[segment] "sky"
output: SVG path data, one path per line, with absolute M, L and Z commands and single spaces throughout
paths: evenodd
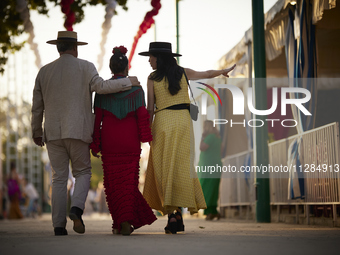
M 217 68 L 217 61 L 240 41 L 252 24 L 252 0 L 181 0 L 179 4 L 179 53 L 183 55 L 180 59 L 179 65 L 199 71 Z M 123 45 L 128 49 L 127 57 L 135 36 L 146 13 L 152 9 L 150 0 L 127 0 L 128 11 L 123 10 L 119 5 L 116 9 L 117 13 L 112 19 L 112 26 L 108 34 L 103 61 L 103 68 L 99 71 L 99 75 L 108 80 L 111 76 L 108 65 L 113 47 Z M 147 77 L 152 70 L 148 62 L 148 57 L 139 56 L 138 52 L 147 51 L 151 41 L 164 41 L 172 43 L 173 52 L 176 52 L 176 23 L 175 0 L 161 0 L 162 6 L 157 16 L 154 17 L 156 23 L 139 40 L 131 65 L 129 75 L 137 76 L 145 90 Z M 86 7 L 85 12 L 85 19 L 79 24 L 73 26 L 74 31 L 78 32 L 78 40 L 88 42 L 88 46 L 78 46 L 78 57 L 92 62 L 99 68 L 98 55 L 102 54 L 100 47 L 102 36 L 102 26 L 105 14 L 105 6 L 99 5 Z M 39 14 L 35 11 L 30 12 L 35 34 L 34 43 L 38 44 L 38 51 L 41 58 L 41 64 L 45 65 L 59 57 L 55 46 L 45 43 L 49 40 L 56 39 L 58 31 L 65 30 L 63 26 L 64 20 L 60 7 L 49 4 L 49 17 Z M 27 44 L 24 50 L 13 57 L 19 91 L 24 94 L 26 98 L 30 101 L 34 85 L 34 81 L 39 69 L 35 65 L 35 56 Z M 275 4 L 276 0 L 264 0 L 264 13 Z M 2 88 L 9 81 L 8 71 L 0 80 Z M 20 80 L 23 72 L 28 72 L 28 78 L 24 81 Z M 20 38 L 25 38 L 26 34 Z M 1 92 L 6 93 L 6 89 Z

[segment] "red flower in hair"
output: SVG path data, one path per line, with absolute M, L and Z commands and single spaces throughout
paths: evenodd
M 127 53 L 127 49 L 123 46 L 118 46 L 120 47 L 114 47 L 112 53 L 114 54 L 118 52 L 120 52 L 125 55 Z

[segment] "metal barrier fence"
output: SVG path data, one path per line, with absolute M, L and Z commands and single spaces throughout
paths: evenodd
M 333 123 L 305 132 L 301 135 L 292 136 L 286 139 L 274 142 L 269 144 L 269 163 L 272 165 L 287 165 L 288 157 L 288 149 L 292 142 L 301 137 L 302 143 L 300 147 L 301 163 L 305 175 L 304 182 L 304 187 L 305 199 L 293 200 L 288 197 L 289 181 L 289 173 L 279 173 L 281 178 L 271 178 L 270 182 L 271 204 L 296 202 L 303 203 L 311 203 L 316 204 L 320 203 L 335 204 L 340 204 L 339 194 L 340 192 L 340 171 L 337 169 L 339 165 L 339 128 L 338 123 Z
M 219 205 L 221 208 L 225 207 L 238 206 L 239 211 L 241 211 L 243 206 L 247 206 L 247 218 L 249 217 L 249 213 L 250 209 L 255 203 L 254 174 L 251 173 L 247 175 L 247 174 L 239 172 L 234 173 L 222 172 L 221 176 L 220 189 L 220 194 Z M 253 165 L 253 150 L 245 152 L 226 157 L 222 161 L 223 166 L 234 166 L 238 169 L 246 164 L 248 157 L 250 157 L 250 165 Z
M 306 166 L 310 168 L 314 165 L 314 168 L 309 170 L 304 179 L 304 198 L 296 199 L 289 198 L 290 177 L 288 172 L 283 172 L 275 173 L 275 177 L 270 173 L 270 197 L 271 205 L 278 205 L 278 220 L 280 216 L 280 205 L 297 205 L 296 222 L 299 223 L 298 205 L 304 205 L 308 224 L 309 222 L 309 214 L 308 205 L 332 205 L 333 217 L 333 221 L 337 220 L 336 204 L 340 204 L 340 171 L 338 171 L 340 162 L 339 159 L 339 123 L 332 123 L 306 132 L 301 135 L 297 135 L 278 141 L 269 144 L 269 164 L 273 166 L 283 165 L 287 167 L 289 156 L 288 149 L 291 143 L 300 139 L 301 143 L 299 152 L 302 166 Z M 231 174 L 222 172 L 220 188 L 220 207 L 239 206 L 250 206 L 255 204 L 254 174 L 236 173 Z M 222 160 L 224 166 L 232 165 L 239 169 L 243 165 L 245 165 L 246 157 L 252 156 L 252 150 L 227 157 Z M 254 165 L 252 159 L 250 165 Z

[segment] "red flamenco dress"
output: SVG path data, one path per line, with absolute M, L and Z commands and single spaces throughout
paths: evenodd
M 139 165 L 141 150 L 140 142 L 147 142 L 152 141 L 151 130 L 149 124 L 149 120 L 150 116 L 145 107 L 144 92 L 142 88 L 133 86 L 131 90 L 113 94 L 101 95 L 96 93 L 94 106 L 95 108 L 95 122 L 93 138 L 90 149 L 97 153 L 101 151 L 104 174 L 104 185 L 107 203 L 113 222 L 113 231 L 120 232 L 122 223 L 127 221 L 135 230 L 147 224 L 151 224 L 157 219 L 146 201 L 143 197 L 138 188 L 139 180 Z

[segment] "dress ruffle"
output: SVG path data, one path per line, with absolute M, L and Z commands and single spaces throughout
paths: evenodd
M 139 173 L 139 164 L 140 154 L 118 154 L 114 155 L 110 154 L 104 154 L 102 157 L 104 173 L 104 183 L 106 198 L 111 216 L 114 222 L 112 227 L 120 231 L 121 227 L 120 223 L 127 221 L 136 229 L 147 224 L 152 224 L 156 219 L 154 214 L 138 189 Z

